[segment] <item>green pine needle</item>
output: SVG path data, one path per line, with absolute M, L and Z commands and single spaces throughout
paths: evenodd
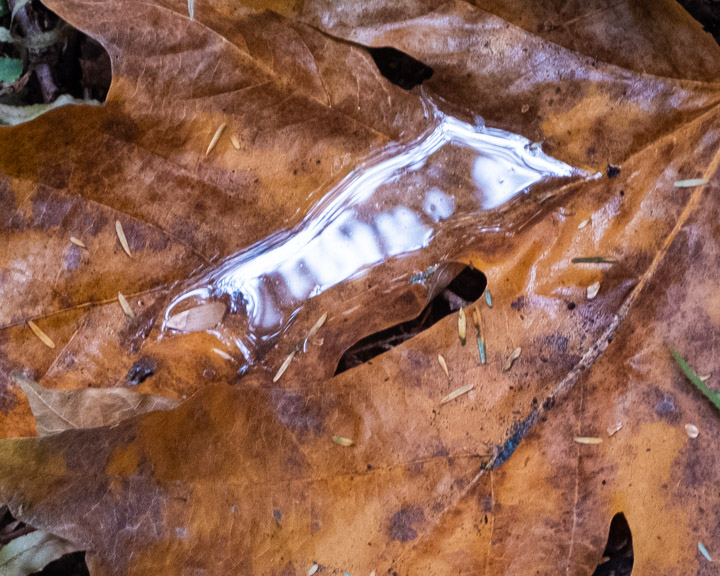
M 713 390 L 708 387 L 689 365 L 679 352 L 674 349 L 671 349 L 671 353 L 685 375 L 695 386 L 699 390 L 720 410 L 720 393 Z

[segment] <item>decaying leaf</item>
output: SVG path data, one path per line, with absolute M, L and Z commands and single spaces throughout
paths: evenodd
M 303 573 L 316 564 L 329 573 L 478 574 L 592 574 L 602 557 L 611 519 L 623 512 L 633 533 L 634 573 L 679 576 L 701 570 L 697 542 L 712 543 L 719 522 L 714 500 L 720 465 L 711 441 L 720 436 L 720 417 L 673 363 L 665 343 L 676 343 L 696 367 L 717 371 L 713 336 L 718 333 L 716 270 L 720 239 L 716 225 L 720 50 L 673 2 L 570 3 L 458 2 L 351 3 L 208 3 L 48 0 L 49 8 L 102 43 L 113 60 L 113 83 L 105 106 L 57 108 L 24 125 L 0 128 L 0 169 L 1 229 L 0 431 L 6 436 L 32 434 L 29 407 L 8 380 L 12 370 L 30 369 L 47 389 L 61 391 L 128 382 L 128 374 L 153 374 L 137 384 L 146 394 L 166 390 L 192 397 L 172 410 L 136 415 L 111 427 L 71 430 L 41 438 L 0 441 L 0 497 L 20 517 L 85 549 L 92 574 L 162 574 Z M 466 149 L 440 148 L 433 154 L 433 171 L 408 170 L 412 182 L 383 182 L 377 213 L 332 204 L 334 185 L 408 151 L 433 128 L 432 106 L 476 130 L 473 117 L 527 138 L 526 152 L 548 154 L 580 170 L 571 177 L 544 180 L 508 203 L 477 211 L 483 164 Z M 466 262 L 475 262 L 492 282 L 492 307 L 482 319 L 489 342 L 487 366 L 458 342 L 458 319 L 450 317 L 352 370 L 335 374 L 342 353 L 360 340 L 417 316 Z M 278 259 L 262 279 L 223 273 L 238 258 L 263 266 L 269 243 L 315 237 L 315 216 L 329 205 L 348 220 L 334 220 L 316 260 Z M 390 46 L 434 68 L 422 87 L 405 90 L 383 78 L 371 55 Z M 283 298 L 304 286 L 274 281 L 321 262 L 320 289 L 292 307 L 292 321 L 273 331 L 275 309 L 249 295 Z M 309 346 L 290 376 L 272 382 L 275 370 L 325 311 L 338 320 L 323 328 L 323 346 Z M 475 402 L 457 401 L 440 411 L 436 400 L 448 394 L 448 372 L 434 364 L 439 354 L 453 370 L 453 382 L 473 382 Z M 242 153 L 207 155 L 208 137 L 224 121 L 242 141 Z M 117 286 L 144 301 L 133 324 L 117 313 Z M 622 422 L 624 432 L 583 447 L 573 438 L 600 438 L 610 422 Z M 28 331 L 27 321 L 34 318 L 58 345 L 51 350 Z M 80 229 L 93 254 L 67 248 L 67 237 Z M 591 302 L 576 295 L 603 273 L 602 289 Z M 522 348 L 523 360 L 504 372 L 507 351 Z M 675 187 L 683 175 L 702 176 L 703 186 Z M 226 362 L 215 351 L 238 345 L 237 362 Z M 220 277 L 238 289 L 214 301 Z M 691 441 L 683 428 L 689 420 L 703 430 Z M 613 179 L 601 175 L 609 164 L 623 168 Z M 580 218 L 592 220 L 592 233 L 577 231 Z M 394 245 L 403 230 L 413 232 L 409 243 Z M 259 309 L 253 325 L 244 313 L 253 304 Z M 335 281 L 355 260 L 362 268 Z M 455 171 L 470 155 L 474 171 Z M 354 447 L 338 449 L 336 431 Z M 182 311 L 165 313 L 181 295 Z
M 226 306 L 222 303 L 218 302 L 214 302 L 195 307 L 184 311 L 170 317 L 166 323 L 166 327 L 169 329 L 187 332 L 191 332 L 207 330 L 216 326 L 223 318 L 226 312 Z
M 111 388 L 99 389 L 93 388 L 67 391 L 47 389 L 36 383 L 21 376 L 15 376 L 15 380 L 27 398 L 33 413 L 37 431 L 40 436 L 59 433 L 66 430 L 95 428 L 114 425 L 133 416 L 156 410 L 169 410 L 177 406 L 178 402 L 170 399 L 141 394 L 123 388 Z

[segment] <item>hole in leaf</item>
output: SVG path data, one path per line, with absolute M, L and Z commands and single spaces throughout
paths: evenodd
M 89 576 L 89 571 L 85 559 L 85 551 L 75 552 L 76 553 L 67 554 L 56 560 L 50 563 L 42 570 L 31 575 L 32 576 Z
M 610 526 L 607 545 L 603 553 L 604 561 L 600 563 L 594 572 L 593 576 L 631 576 L 634 560 L 631 530 L 623 513 L 617 513 L 612 520 Z
M 364 47 L 370 54 L 382 75 L 392 83 L 406 90 L 409 90 L 429 79 L 433 74 L 433 69 L 422 62 L 403 52 L 391 47 Z
M 484 273 L 471 267 L 465 267 L 424 309 L 416 318 L 396 325 L 366 337 L 359 341 L 344 353 L 335 372 L 336 375 L 364 363 L 381 354 L 395 347 L 430 327 L 445 317 L 468 305 L 481 297 L 487 285 L 487 279 Z
M 7 11 L 0 10 L 0 27 L 10 31 L 10 40 L 0 43 L 0 59 L 5 63 L 12 61 L 22 63 L 14 75 L 3 77 L 0 83 L 0 104 L 14 107 L 50 103 L 62 96 L 87 101 L 104 102 L 110 86 L 112 74 L 110 57 L 101 45 L 60 18 L 37 0 L 26 2 L 16 0 L 9 3 Z

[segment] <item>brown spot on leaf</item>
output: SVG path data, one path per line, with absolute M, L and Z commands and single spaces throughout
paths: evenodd
M 417 506 L 403 506 L 399 511 L 394 514 L 390 520 L 390 538 L 395 541 L 406 542 L 414 540 L 417 536 L 417 529 L 425 520 L 425 516 L 423 510 Z

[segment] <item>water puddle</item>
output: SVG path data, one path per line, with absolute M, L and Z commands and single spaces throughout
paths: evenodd
M 556 179 L 585 178 L 589 175 L 545 154 L 538 145 L 517 134 L 467 123 L 442 111 L 430 98 L 425 99 L 429 127 L 414 142 L 390 144 L 355 169 L 325 195 L 295 228 L 277 232 L 237 253 L 195 279 L 173 300 L 165 312 L 163 331 L 186 332 L 205 329 L 238 348 L 248 364 L 256 360 L 259 343 L 269 344 L 287 329 L 304 303 L 337 285 L 363 275 L 366 271 L 387 261 L 423 251 L 432 252 L 440 235 L 461 230 L 468 239 L 484 232 L 503 229 L 503 218 L 488 218 L 510 202 L 531 194 L 534 185 Z M 227 314 L 242 318 L 232 329 L 221 319 Z M 448 254 L 439 252 L 429 259 L 438 262 Z

